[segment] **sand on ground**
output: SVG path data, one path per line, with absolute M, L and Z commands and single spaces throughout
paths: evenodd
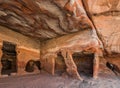
M 47 73 L 44 73 L 43 71 L 43 73 L 31 75 L 21 76 L 9 76 L 11 77 L 0 78 L 0 88 L 120 88 L 120 78 L 116 77 L 118 76 L 111 77 L 113 76 L 109 76 L 99 77 L 98 79 L 94 79 L 91 77 L 85 75 L 81 75 L 84 79 L 84 81 L 77 80 L 69 77 L 67 75 L 65 76 L 64 77 L 57 74 L 53 76 Z

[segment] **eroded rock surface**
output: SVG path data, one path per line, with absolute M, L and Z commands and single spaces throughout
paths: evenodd
M 120 22 L 120 0 L 93 0 L 93 2 L 90 1 L 92 0 L 84 0 L 84 4 L 85 4 L 87 8 L 86 9 L 91 17 L 91 18 L 93 22 L 96 27 L 97 31 L 100 36 L 102 40 L 104 45 L 104 49 L 110 54 L 111 53 L 120 53 L 120 41 L 119 43 L 120 37 L 120 24 L 119 26 Z
M 119 69 L 120 68 L 119 61 L 117 62 L 110 62 L 112 58 L 108 58 L 116 53 L 116 58 L 120 51 L 120 34 L 119 36 L 120 30 L 120 0 L 33 0 L 0 0 L 0 24 L 8 27 L 15 31 L 16 31 L 28 36 L 39 39 L 41 41 L 41 62 L 42 68 L 51 73 L 54 74 L 55 66 L 55 60 L 57 56 L 59 53 L 63 56 L 65 65 L 66 65 L 66 70 L 68 74 L 76 78 L 82 79 L 78 73 L 77 67 L 75 63 L 74 62 L 72 55 L 77 52 L 82 53 L 90 53 L 94 54 L 93 65 L 93 74 L 94 78 L 96 78 L 98 74 L 99 66 L 99 62 L 102 70 L 107 71 L 103 69 L 101 67 L 105 67 L 108 71 L 106 64 L 108 62 L 113 65 Z M 105 57 L 105 62 L 104 60 L 100 62 L 100 56 L 102 56 L 102 52 Z M 110 70 L 110 68 L 108 72 L 109 74 Z
M 74 32 L 80 31 L 81 30 L 86 29 L 91 27 L 88 20 L 86 15 L 84 15 L 85 13 L 85 11 L 82 5 L 81 0 L 42 0 L 7 0 L 9 1 L 4 0 L 0 0 L 0 24 L 8 27 L 14 30 L 23 34 L 37 38 L 42 39 L 42 40 L 56 37 Z
M 63 56 L 65 63 L 67 67 L 67 71 L 70 75 L 74 75 L 76 79 L 77 78 L 81 78 L 78 75 L 77 68 L 73 60 L 72 54 L 76 53 L 77 52 L 83 52 L 94 53 L 95 55 L 94 59 L 93 63 L 94 61 L 94 66 L 93 66 L 94 71 L 93 75 L 95 78 L 98 72 L 99 57 L 97 57 L 101 55 L 101 49 L 100 44 L 101 44 L 98 39 L 94 37 L 94 38 L 91 36 L 95 36 L 95 35 L 92 29 L 87 29 L 89 30 L 85 30 L 81 32 L 75 33 L 68 35 L 57 38 L 43 42 L 41 46 L 41 61 L 43 66 L 42 67 L 49 72 L 53 74 L 54 74 L 55 64 L 55 58 L 56 58 L 58 53 L 61 53 L 62 57 Z
M 119 37 L 120 27 L 120 0 L 93 0 L 91 3 L 91 0 L 84 0 L 83 2 L 86 10 L 88 14 L 89 17 L 93 23 L 95 27 L 99 37 L 100 38 L 102 42 L 104 47 L 104 52 L 106 61 L 105 63 L 104 60 L 100 62 L 103 64 L 103 61 L 104 63 L 105 64 L 100 66 L 103 68 L 100 68 L 105 70 L 104 71 L 105 73 L 113 75 L 112 74 L 110 71 L 104 69 L 105 68 L 107 67 L 104 66 L 107 61 L 108 62 L 111 63 L 112 67 L 113 65 L 114 67 L 111 68 L 115 70 L 116 68 L 118 76 L 119 74 L 120 65 L 118 65 L 118 64 L 120 60 L 120 59 L 118 59 L 120 51 L 120 35 Z M 108 69 L 110 70 L 110 68 Z

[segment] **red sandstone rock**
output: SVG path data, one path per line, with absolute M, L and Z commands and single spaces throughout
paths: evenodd
M 81 52 L 96 53 L 94 54 L 100 56 L 101 54 L 101 49 L 100 44 L 101 44 L 97 38 L 93 38 L 92 36 L 95 36 L 94 32 L 92 32 L 93 30 L 91 29 L 89 30 L 85 30 L 81 32 L 75 33 L 68 35 L 57 38 L 43 42 L 41 46 L 41 59 L 42 67 L 49 72 L 53 74 L 54 74 L 55 64 L 54 66 L 55 58 L 56 58 L 58 53 L 61 53 L 64 58 L 65 63 L 67 68 L 66 67 L 67 72 L 76 78 L 81 79 L 78 75 L 76 66 L 74 62 L 72 57 L 71 56 L 72 54 L 77 52 Z M 92 76 L 96 77 L 98 72 L 98 68 L 99 60 L 98 62 L 99 58 L 97 57 L 95 57 L 94 60 L 94 73 L 93 71 L 94 75 Z M 72 65 L 73 67 L 75 69 L 72 69 Z M 52 62 L 53 60 L 53 64 Z
M 103 42 L 104 46 L 104 49 L 109 53 L 120 53 L 120 46 L 119 48 L 120 44 L 119 42 L 120 38 L 119 34 L 120 30 L 120 24 L 119 26 L 120 22 L 120 1 L 118 0 L 93 0 L 93 2 L 90 1 L 92 0 L 84 0 L 84 4 L 85 4 L 87 8 L 86 9 L 90 14 L 91 19 L 93 22 L 96 28 L 99 35 L 99 36 Z
M 81 79 L 80 75 L 78 74 L 77 67 L 73 59 L 72 54 L 78 52 L 93 53 L 95 54 L 93 62 L 93 74 L 94 78 L 96 78 L 98 73 L 99 67 L 99 60 L 102 53 L 105 55 L 106 61 L 101 63 L 104 65 L 100 65 L 101 68 L 105 66 L 108 61 L 118 68 L 118 71 L 120 67 L 119 63 L 119 59 L 117 63 L 110 60 L 113 59 L 108 57 L 111 56 L 115 53 L 119 54 L 120 52 L 120 45 L 119 41 L 120 39 L 119 32 L 120 24 L 119 26 L 120 20 L 120 0 L 33 0 L 8 0 L 10 1 L 5 0 L 1 0 L 0 3 L 0 24 L 4 26 L 6 26 L 12 29 L 13 30 L 28 36 L 39 39 L 41 42 L 41 61 L 43 69 L 53 74 L 54 74 L 55 70 L 55 66 L 57 55 L 57 54 L 61 53 L 64 58 L 64 60 L 68 74 L 77 78 Z M 115 59 L 119 56 L 115 55 Z M 46 39 L 51 39 L 46 41 L 45 42 Z
M 16 31 L 26 35 L 41 39 L 47 39 L 52 38 L 71 33 L 76 32 L 81 30 L 86 29 L 91 27 L 90 24 L 89 20 L 88 20 L 86 15 L 84 15 L 85 13 L 84 9 L 82 5 L 81 0 L 70 0 L 72 1 L 66 0 L 27 0 L 19 0 L 21 1 L 9 0 L 10 1 L 1 0 L 0 3 L 0 24 L 8 27 Z
M 104 47 L 104 51 L 106 52 L 105 57 L 107 61 L 115 65 L 119 68 L 120 68 L 120 65 L 119 67 L 118 63 L 120 64 L 119 60 L 117 59 L 119 56 L 120 50 L 119 46 L 120 48 L 120 44 L 119 42 L 120 38 L 119 34 L 120 28 L 120 0 L 93 0 L 93 2 L 90 1 L 92 0 L 84 0 L 83 2 L 86 8 L 85 8 L 88 14 L 88 15 L 96 28 L 97 32 L 98 35 L 102 42 Z M 113 61 L 112 59 L 114 58 L 114 62 L 111 61 Z

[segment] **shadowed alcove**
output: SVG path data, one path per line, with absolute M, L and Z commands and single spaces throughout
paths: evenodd
M 93 72 L 93 64 L 94 54 L 90 53 L 85 54 L 83 53 L 75 53 L 71 56 L 73 56 L 73 59 L 75 63 L 77 66 L 78 71 L 80 75 L 91 76 L 92 76 Z
M 3 41 L 3 45 L 2 50 L 3 54 L 1 60 L 2 67 L 1 74 L 3 75 L 7 74 L 5 75 L 10 75 L 12 73 L 16 73 L 17 71 L 17 62 L 16 49 L 16 44 L 10 43 L 12 42 Z
M 87 53 L 88 54 L 78 53 L 74 53 L 72 56 L 74 61 L 77 66 L 77 69 L 80 75 L 82 74 L 83 75 L 88 76 L 92 76 L 93 72 L 93 64 L 94 54 L 90 53 L 89 54 Z M 66 71 L 66 66 L 64 60 L 64 59 L 60 53 L 57 55 L 57 57 L 55 61 L 55 72 L 58 74 L 60 74 Z

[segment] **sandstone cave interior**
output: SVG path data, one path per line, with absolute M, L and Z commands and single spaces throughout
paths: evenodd
M 120 88 L 120 0 L 0 0 L 0 88 Z
M 1 58 L 1 62 L 2 66 L 1 71 L 1 75 L 9 75 L 9 76 L 13 73 L 17 73 L 18 66 L 16 65 L 18 64 L 17 59 L 16 44 L 12 43 L 13 42 L 3 41 L 2 52 L 3 54 Z M 41 65 L 40 61 L 30 60 L 25 64 L 26 66 L 24 68 L 25 71 L 30 73 L 33 72 L 34 72 L 34 67 L 35 67 L 39 70 L 41 70 L 40 64 Z
M 80 75 L 83 75 L 87 77 L 92 77 L 93 75 L 93 64 L 94 54 L 92 53 L 80 53 L 76 52 L 78 53 L 74 53 L 72 56 L 75 63 L 77 67 L 77 69 Z M 63 56 L 62 57 L 61 53 L 58 53 L 55 63 L 55 70 L 56 74 L 60 74 L 60 75 L 66 71 L 66 67 Z

